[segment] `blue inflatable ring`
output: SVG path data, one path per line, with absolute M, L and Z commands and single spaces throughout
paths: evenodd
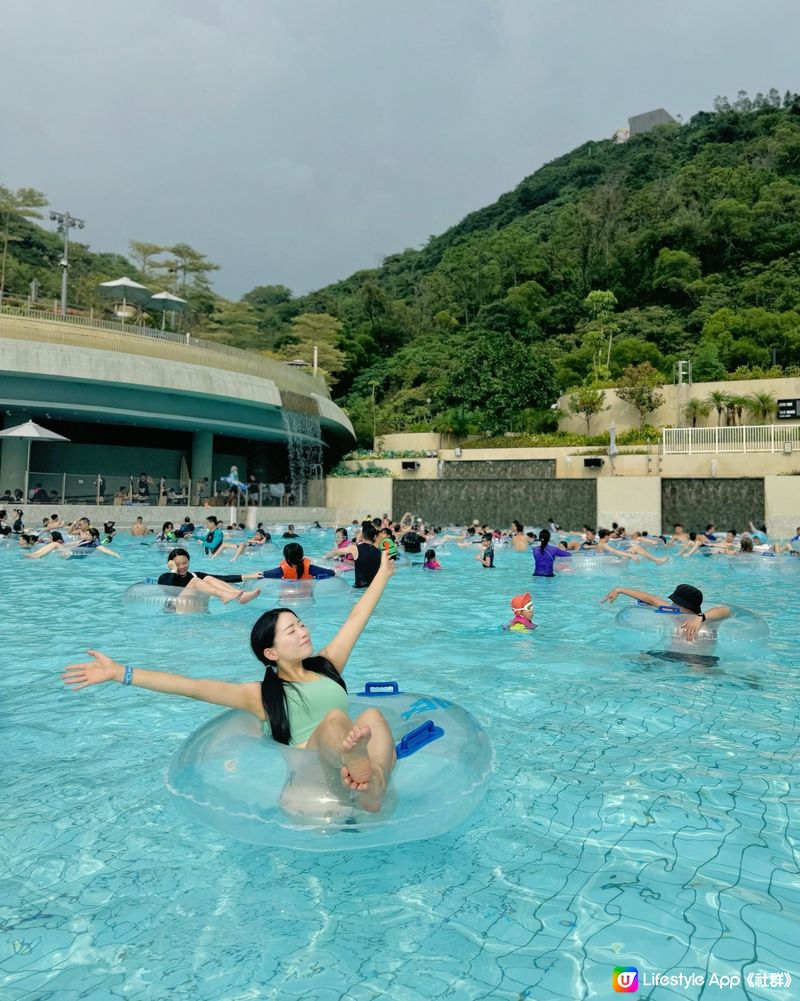
M 350 713 L 355 717 L 371 706 L 382 711 L 397 742 L 398 758 L 383 807 L 377 814 L 360 809 L 357 796 L 342 786 L 338 778 L 325 777 L 317 752 L 281 745 L 264 735 L 262 723 L 250 714 L 235 710 L 222 714 L 193 733 L 173 756 L 166 783 L 184 811 L 192 818 L 242 842 L 318 852 L 384 847 L 439 836 L 467 820 L 483 798 L 493 766 L 493 751 L 487 735 L 470 713 L 447 700 L 413 693 L 400 693 L 396 682 L 369 683 L 363 692 L 350 696 Z

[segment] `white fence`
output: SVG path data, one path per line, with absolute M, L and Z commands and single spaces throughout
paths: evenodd
M 764 425 L 694 428 L 663 428 L 662 448 L 663 454 L 680 454 L 762 452 L 781 452 L 788 453 L 800 451 L 800 425 Z

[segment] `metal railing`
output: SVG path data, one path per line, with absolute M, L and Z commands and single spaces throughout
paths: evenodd
M 126 476 L 97 473 L 59 473 L 28 471 L 22 488 L 4 499 L 0 498 L 0 504 L 31 504 L 46 505 L 74 503 L 117 505 L 203 506 L 207 501 L 216 506 L 303 506 L 306 500 L 307 484 L 299 483 L 293 491 L 291 484 L 261 482 L 248 484 L 237 490 L 221 479 L 209 483 L 189 483 L 176 478 L 161 477 L 148 479 L 147 493 L 140 495 L 138 488 L 138 475 Z M 321 467 L 315 468 L 311 477 L 320 479 L 322 475 Z
M 151 357 L 200 365 L 270 379 L 279 387 L 306 396 L 314 393 L 326 399 L 330 398 L 324 380 L 293 369 L 278 360 L 216 342 L 154 328 L 78 315 L 54 313 L 32 307 L 0 306 L 0 337 L 147 355 Z
M 678 454 L 770 452 L 787 453 L 800 451 L 800 425 L 772 425 L 761 425 L 699 428 L 664 428 L 662 440 L 663 455 Z

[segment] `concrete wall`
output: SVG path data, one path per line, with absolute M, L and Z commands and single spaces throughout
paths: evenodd
M 355 518 L 359 518 L 380 516 L 385 512 L 398 518 L 401 513 L 393 512 L 393 480 L 389 478 L 371 478 L 365 477 L 357 478 L 333 477 L 326 480 L 326 505 L 332 521 L 346 525 Z
M 647 531 L 652 534 L 660 534 L 662 529 L 661 508 L 661 480 L 657 477 L 617 477 L 600 479 L 597 483 L 596 527 L 609 527 L 615 521 L 630 530 Z
M 564 526 L 574 527 L 593 522 L 596 514 L 596 484 L 588 480 L 574 482 L 552 479 L 506 479 L 463 480 L 449 479 L 417 482 L 394 480 L 394 514 L 409 510 L 439 524 L 466 524 L 476 519 L 485 520 L 493 525 L 507 526 L 516 518 L 527 524 L 545 524 L 550 516 Z
M 765 519 L 770 535 L 776 538 L 791 538 L 800 524 L 800 477 L 765 476 L 764 481 L 764 497 Z
M 671 531 L 675 523 L 681 523 L 690 531 L 702 531 L 708 523 L 714 523 L 721 532 L 733 528 L 740 532 L 747 528 L 749 521 L 760 522 L 764 520 L 765 508 L 764 478 L 719 479 L 694 477 L 689 479 L 665 479 L 661 480 L 662 496 L 662 522 L 664 531 Z
M 176 525 L 180 524 L 187 514 L 198 527 L 204 525 L 205 519 L 212 515 L 216 517 L 225 525 L 237 521 L 237 515 L 228 507 L 173 506 L 143 505 L 117 506 L 109 503 L 104 505 L 84 504 L 52 505 L 23 505 L 25 526 L 32 527 L 40 525 L 44 517 L 56 512 L 67 523 L 84 516 L 89 518 L 93 524 L 100 526 L 107 521 L 114 521 L 118 529 L 130 528 L 140 515 L 149 528 L 159 531 L 164 522 L 171 521 Z M 317 519 L 323 524 L 332 523 L 333 519 L 325 507 L 269 507 L 238 508 L 238 520 L 254 529 L 258 522 L 263 522 L 267 528 L 278 525 L 310 523 Z
M 800 378 L 791 378 L 695 383 L 690 387 L 667 385 L 660 387 L 666 403 L 647 417 L 647 422 L 656 427 L 675 427 L 690 426 L 682 415 L 689 398 L 705 401 L 713 390 L 736 396 L 750 396 L 757 392 L 769 393 L 775 399 L 800 399 Z M 639 427 L 639 415 L 631 405 L 620 400 L 612 388 L 606 391 L 605 403 L 608 409 L 595 416 L 591 422 L 591 434 L 599 434 L 608 430 L 610 423 L 614 422 L 618 433 Z M 568 402 L 569 394 L 564 394 L 557 403 L 565 416 L 559 420 L 559 430 L 586 434 L 586 424 L 585 419 L 569 414 Z M 717 411 L 712 409 L 708 417 L 698 420 L 697 427 L 717 427 L 718 419 Z M 799 424 L 800 420 L 779 422 L 783 424 Z M 745 412 L 744 423 L 753 423 Z

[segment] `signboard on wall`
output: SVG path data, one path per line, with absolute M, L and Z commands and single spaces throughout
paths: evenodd
M 777 419 L 797 419 L 800 414 L 800 400 L 796 399 L 785 399 L 777 401 Z

